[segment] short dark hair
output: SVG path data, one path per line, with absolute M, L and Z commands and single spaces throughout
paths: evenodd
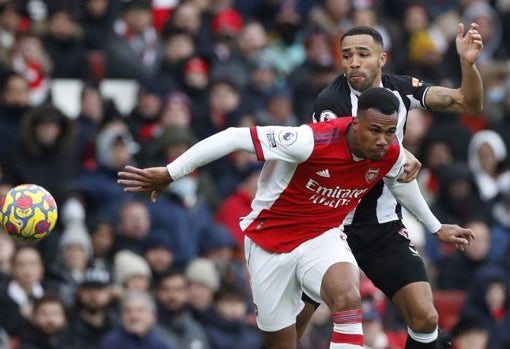
M 371 36 L 376 43 L 383 47 L 384 45 L 383 39 L 381 34 L 375 29 L 371 27 L 367 26 L 357 26 L 352 28 L 345 32 L 341 38 L 340 42 L 343 42 L 344 38 L 348 36 L 361 35 L 367 35 Z
M 370 109 L 375 109 L 386 115 L 391 115 L 395 113 L 398 113 L 399 109 L 400 103 L 398 99 L 394 94 L 394 93 L 387 89 L 382 87 L 373 87 L 375 88 L 370 88 L 361 93 L 358 100 L 358 110 L 362 111 Z

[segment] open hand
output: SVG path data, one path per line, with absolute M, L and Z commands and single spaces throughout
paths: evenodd
M 452 243 L 456 245 L 456 248 L 463 251 L 466 247 L 470 245 L 472 240 L 476 239 L 475 233 L 470 229 L 466 229 L 461 227 L 457 225 L 446 224 L 442 224 L 441 229 L 435 233 L 436 237 L 441 241 L 447 243 Z
M 142 169 L 131 166 L 126 166 L 124 171 L 118 172 L 118 178 L 117 182 L 125 187 L 123 191 L 135 193 L 146 192 L 151 192 L 151 197 L 152 201 L 155 201 L 161 192 L 165 190 L 172 181 L 170 176 L 166 167 L 154 167 Z
M 481 35 L 478 31 L 478 24 L 474 23 L 471 23 L 470 28 L 464 36 L 464 26 L 461 22 L 458 25 L 456 40 L 456 44 L 457 52 L 462 60 L 469 64 L 475 64 L 483 48 L 483 44 Z

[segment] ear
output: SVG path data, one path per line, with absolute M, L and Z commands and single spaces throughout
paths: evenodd
M 387 60 L 387 54 L 388 53 L 385 52 L 381 53 L 381 54 L 379 58 L 379 62 L 381 69 L 386 64 Z
M 359 126 L 359 122 L 358 117 L 354 116 L 352 119 L 351 127 L 354 129 L 357 129 Z

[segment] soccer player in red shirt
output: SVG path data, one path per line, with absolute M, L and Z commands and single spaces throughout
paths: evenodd
M 252 211 L 240 223 L 245 235 L 245 256 L 250 278 L 258 325 L 267 347 L 295 349 L 297 341 L 296 318 L 304 305 L 300 295 L 303 291 L 315 301 L 327 303 L 333 314 L 333 330 L 330 349 L 363 348 L 359 289 L 359 270 L 341 229 L 343 219 L 381 178 L 397 197 L 403 201 L 411 212 L 426 218 L 425 223 L 434 229 L 441 225 L 429 210 L 415 182 L 403 183 L 396 180 L 402 172 L 406 161 L 402 146 L 395 137 L 400 102 L 392 92 L 384 88 L 367 89 L 358 97 L 358 116 L 293 127 L 272 126 L 244 128 L 229 128 L 199 142 L 167 166 L 142 169 L 129 166 L 119 173 L 119 183 L 129 192 L 150 192 L 153 200 L 173 181 L 208 163 L 237 150 L 255 153 L 264 164 L 259 180 L 259 186 L 252 204 Z M 452 236 L 458 244 L 467 244 L 471 231 L 455 226 L 458 237 Z

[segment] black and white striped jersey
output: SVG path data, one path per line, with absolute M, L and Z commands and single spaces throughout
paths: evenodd
M 402 219 L 401 208 L 387 187 L 386 188 L 381 180 L 361 201 L 357 208 L 348 214 L 344 221 L 344 225 L 364 225 L 384 223 L 396 220 Z M 343 116 L 355 116 L 357 112 L 357 100 L 360 92 L 351 88 L 346 77 L 342 74 L 327 86 L 319 95 L 315 102 L 313 118 L 313 122 L 324 121 Z M 397 137 L 402 140 L 404 134 L 408 110 L 416 108 L 427 110 L 424 101 L 426 91 L 432 85 L 411 76 L 382 74 L 382 86 L 391 90 L 400 101 L 397 129 Z

